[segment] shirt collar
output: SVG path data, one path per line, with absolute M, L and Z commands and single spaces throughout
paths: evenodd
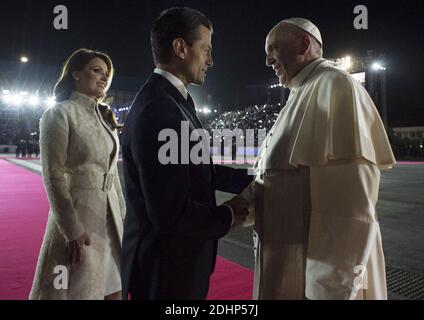
M 300 71 L 287 85 L 287 86 L 291 91 L 295 91 L 297 88 L 301 86 L 306 79 L 311 73 L 315 68 L 317 65 L 326 60 L 322 58 L 319 58 L 311 62 Z
M 72 91 L 71 95 L 70 96 L 70 100 L 74 101 L 84 106 L 92 107 L 94 109 L 97 105 L 97 101 L 94 99 L 80 92 L 76 91 Z
M 188 92 L 185 85 L 184 84 L 181 80 L 169 72 L 165 70 L 159 68 L 155 68 L 154 71 L 154 73 L 158 74 L 164 77 L 173 85 L 174 85 L 183 96 L 186 100 L 188 96 Z

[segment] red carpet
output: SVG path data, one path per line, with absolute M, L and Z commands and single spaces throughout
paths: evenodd
M 47 199 L 40 176 L 25 169 L 0 159 L 0 274 L 0 299 L 27 299 L 31 286 L 36 263 L 43 236 L 49 208 Z
M 213 275 L 212 275 L 209 293 L 207 299 L 210 300 L 252 300 L 253 282 L 253 272 L 249 269 L 232 262 L 218 256 L 216 267 Z
M 49 207 L 40 175 L 0 159 L 0 296 L 0 300 L 13 299 L 27 299 L 31 286 L 39 251 L 44 233 Z M 253 282 L 253 272 L 223 258 L 218 258 L 215 271 L 212 277 L 208 299 L 224 300 L 231 299 L 251 299 Z

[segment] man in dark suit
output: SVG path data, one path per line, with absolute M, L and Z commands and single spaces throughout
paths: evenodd
M 214 167 L 209 154 L 207 163 L 194 163 L 190 157 L 194 141 L 188 141 L 185 149 L 184 138 L 203 127 L 196 114 L 194 103 L 186 88 L 188 84 L 202 85 L 204 81 L 207 69 L 212 66 L 211 45 L 212 26 L 208 18 L 198 11 L 188 8 L 171 8 L 163 12 L 154 24 L 151 34 L 152 49 L 156 68 L 137 96 L 127 117 L 122 141 L 127 207 L 124 229 L 122 278 L 123 298 L 127 300 L 129 292 L 132 299 L 205 299 L 208 292 L 210 276 L 214 269 L 217 249 L 217 240 L 225 235 L 231 227 L 240 224 L 248 213 L 246 202 L 234 199 L 221 206 L 216 206 L 215 189 L 238 194 L 251 180 L 246 171 L 241 172 L 227 167 Z M 178 151 L 178 160 L 167 163 L 160 154 L 164 144 L 160 136 L 165 132 L 175 132 L 178 137 L 175 147 Z M 186 129 L 187 136 L 183 134 Z

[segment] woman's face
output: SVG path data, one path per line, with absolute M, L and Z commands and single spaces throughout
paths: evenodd
M 72 73 L 75 83 L 75 90 L 91 97 L 97 99 L 104 95 L 109 85 L 109 73 L 108 68 L 104 60 L 98 57 L 91 60 L 81 71 L 76 71 Z

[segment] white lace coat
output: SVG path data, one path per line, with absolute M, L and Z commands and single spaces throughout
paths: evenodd
M 69 100 L 64 101 L 45 111 L 40 122 L 40 145 L 42 161 L 43 179 L 51 208 L 29 299 L 103 299 L 105 291 L 104 286 L 104 259 L 105 258 L 107 201 L 110 206 L 117 232 L 115 243 L 121 249 L 125 205 L 117 169 L 119 142 L 116 130 L 111 130 L 104 121 L 94 100 L 80 93 L 73 92 Z M 66 242 L 80 237 L 85 232 L 91 238 L 91 245 L 83 247 L 81 264 L 70 266 L 65 251 Z M 114 151 L 111 158 L 108 151 L 104 128 L 109 132 L 114 142 Z

